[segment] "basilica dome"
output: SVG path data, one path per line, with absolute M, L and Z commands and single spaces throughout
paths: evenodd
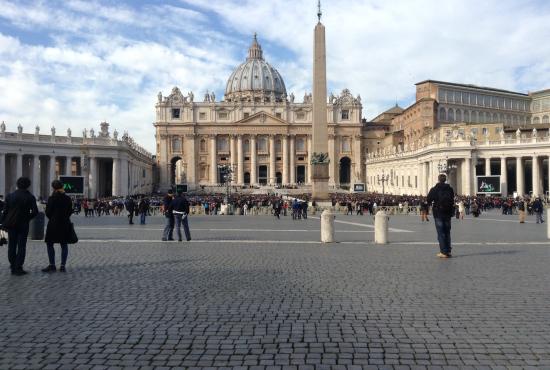
M 282 101 L 286 100 L 286 88 L 282 77 L 277 70 L 264 60 L 262 50 L 255 33 L 252 44 L 249 49 L 246 61 L 238 66 L 228 79 L 225 91 L 225 100 L 230 102 L 233 101 L 246 101 L 267 102 Z

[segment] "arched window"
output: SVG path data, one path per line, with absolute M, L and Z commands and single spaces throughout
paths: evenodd
M 478 119 L 478 112 L 476 111 L 472 111 L 471 118 L 471 122 L 477 123 L 479 122 Z
M 228 152 L 229 150 L 229 141 L 228 137 L 218 137 L 217 142 L 217 150 L 220 152 Z
M 543 115 L 542 122 L 543 124 L 547 124 L 550 123 L 549 121 L 549 117 L 550 116 L 546 115 L 544 117 Z
M 540 119 L 539 117 L 535 117 L 533 120 L 533 124 L 540 124 Z
M 445 108 L 441 107 L 439 109 L 439 120 L 442 121 L 447 121 L 447 117 Z
M 492 117 L 492 122 L 494 123 L 498 122 L 498 117 L 496 113 L 494 113 Z
M 257 142 L 257 148 L 259 152 L 267 152 L 268 150 L 268 144 L 267 140 L 269 140 L 265 137 L 260 137 Z
M 470 113 L 469 111 L 465 111 L 464 114 L 464 121 L 468 123 L 470 122 Z
M 206 146 L 206 141 L 205 139 L 201 139 L 200 142 L 200 150 L 201 152 L 205 152 L 207 151 Z
M 244 139 L 243 146 L 243 152 L 246 153 L 250 153 L 250 142 L 247 138 L 245 141 Z
M 281 153 L 282 151 L 282 144 L 280 139 L 277 139 L 275 143 L 275 152 L 277 153 Z
M 451 107 L 451 109 L 449 109 L 448 114 L 448 121 L 450 122 L 454 122 L 455 117 L 454 115 L 454 111 Z
M 458 109 L 457 108 L 456 115 L 456 121 L 458 122 L 462 122 L 463 120 L 462 111 Z

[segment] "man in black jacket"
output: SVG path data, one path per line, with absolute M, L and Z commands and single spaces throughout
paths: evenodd
M 175 223 L 173 211 L 172 206 L 173 195 L 173 191 L 170 189 L 166 195 L 163 200 L 163 204 L 165 220 L 165 227 L 163 233 L 162 241 L 174 241 L 173 237 L 174 223 Z
M 451 227 L 451 220 L 454 210 L 454 192 L 452 188 L 449 184 L 445 184 L 447 179 L 445 174 L 440 174 L 438 178 L 438 183 L 429 192 L 427 199 L 428 204 L 432 206 L 432 211 L 438 236 L 440 251 L 437 256 L 441 258 L 451 258 L 451 237 L 450 233 Z
M 182 241 L 181 227 L 182 223 L 187 242 L 191 240 L 191 238 L 188 223 L 188 215 L 190 210 L 189 203 L 185 197 L 184 197 L 182 192 L 178 192 L 176 197 L 172 200 L 171 205 L 175 219 L 175 225 L 179 243 Z
M 128 213 L 129 223 L 130 225 L 134 224 L 133 221 L 134 214 L 135 210 L 135 204 L 134 200 L 130 197 L 128 197 L 126 201 L 126 202 L 125 206 Z
M 30 220 L 38 214 L 36 199 L 27 189 L 31 186 L 31 182 L 27 177 L 22 177 L 17 180 L 17 190 L 7 195 L 2 216 L 3 228 L 7 229 L 8 233 L 8 257 L 12 274 L 18 276 L 25 275 L 27 272 L 23 270 L 23 266 L 26 254 L 26 245 Z

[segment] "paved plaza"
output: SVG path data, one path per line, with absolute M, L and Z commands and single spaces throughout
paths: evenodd
M 293 222 L 289 216 L 277 220 L 269 216 L 196 216 L 191 218 L 192 243 L 160 242 L 163 217 L 149 217 L 147 225 L 127 225 L 125 217 L 110 216 L 95 218 L 73 217 L 81 242 L 70 248 L 68 272 L 48 275 L 39 271 L 48 264 L 44 243 L 29 242 L 26 268 L 31 274 L 21 277 L 10 276 L 7 261 L 3 256 L 0 292 L 0 369 L 212 368 L 223 367 L 258 369 L 351 369 L 355 368 L 420 369 L 477 369 L 550 368 L 550 244 L 546 238 L 546 224 L 538 226 L 530 216 L 527 224 L 519 224 L 516 217 L 487 212 L 479 219 L 453 220 L 454 259 L 441 260 L 434 257 L 437 251 L 433 221 L 423 225 L 417 216 L 393 216 L 390 221 L 390 245 L 375 246 L 372 216 L 337 216 L 336 244 L 320 245 L 320 220 L 314 217 Z

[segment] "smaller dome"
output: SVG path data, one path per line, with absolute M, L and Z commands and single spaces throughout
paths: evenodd
M 282 77 L 277 70 L 264 60 L 263 56 L 263 52 L 255 34 L 251 45 L 248 52 L 248 56 L 245 62 L 238 66 L 230 76 L 226 85 L 225 96 L 225 101 L 261 101 L 262 97 L 267 101 L 281 101 L 286 99 L 286 88 Z

